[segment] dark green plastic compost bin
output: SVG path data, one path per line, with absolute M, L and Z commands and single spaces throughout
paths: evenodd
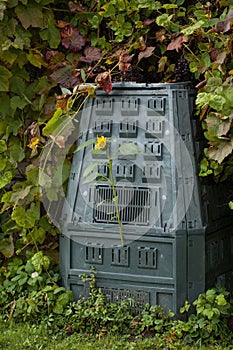
M 224 194 L 229 190 L 226 185 L 204 183 L 198 176 L 198 163 L 204 143 L 199 137 L 198 124 L 193 115 L 195 93 L 188 83 L 162 84 L 152 84 L 120 83 L 114 85 L 110 95 L 98 90 L 96 98 L 88 100 L 82 112 L 79 125 L 78 146 L 89 139 L 105 136 L 110 140 L 110 153 L 113 158 L 113 170 L 124 237 L 125 245 L 121 245 L 111 188 L 105 178 L 109 176 L 105 151 L 99 154 L 92 154 L 93 144 L 74 154 L 67 195 L 62 220 L 62 233 L 60 243 L 60 269 L 64 286 L 72 290 L 76 298 L 88 295 L 88 288 L 78 275 L 90 272 L 90 267 L 94 266 L 97 272 L 96 277 L 97 286 L 101 287 L 108 300 L 117 302 L 130 297 L 143 306 L 147 303 L 154 305 L 158 304 L 165 308 L 177 312 L 186 300 L 192 301 L 203 291 L 219 282 L 228 288 L 232 288 L 233 252 L 233 238 L 232 221 Z M 89 183 L 83 182 L 83 175 L 89 164 L 95 164 L 99 176 Z M 116 150 L 124 143 L 134 143 L 142 151 L 135 154 L 121 154 Z

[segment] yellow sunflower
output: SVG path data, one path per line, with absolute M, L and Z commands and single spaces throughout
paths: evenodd
M 97 139 L 95 145 L 95 149 L 98 150 L 104 150 L 106 148 L 107 142 L 107 138 L 104 136 L 98 137 L 97 135 Z

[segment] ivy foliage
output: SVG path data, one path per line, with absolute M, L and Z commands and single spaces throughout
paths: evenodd
M 42 249 L 56 261 L 57 235 L 58 231 L 50 222 L 41 203 L 41 194 L 39 190 L 39 169 L 41 153 L 47 143 L 57 144 L 58 152 L 63 150 L 67 134 L 56 138 L 55 132 L 64 122 L 73 121 L 74 112 L 80 107 L 83 99 L 94 96 L 97 86 L 110 93 L 114 81 L 131 80 L 139 82 L 172 82 L 190 80 L 197 86 L 197 116 L 200 120 L 206 140 L 206 148 L 200 166 L 200 175 L 205 176 L 212 173 L 217 180 L 224 180 L 232 176 L 232 151 L 233 147 L 232 124 L 232 97 L 233 93 L 232 82 L 233 69 L 232 52 L 232 34 L 233 0 L 226 0 L 201 2 L 180 0 L 120 0 L 100 1 L 84 0 L 80 1 L 36 0 L 0 0 L 0 7 L 0 136 L 0 179 L 1 213 L 0 252 L 3 258 L 10 258 L 15 254 L 24 256 L 26 249 Z M 50 201 L 55 200 L 68 179 L 71 161 L 68 156 L 57 173 L 62 172 L 62 183 L 52 185 L 48 176 L 46 190 Z M 96 83 L 95 87 L 87 87 L 85 83 Z

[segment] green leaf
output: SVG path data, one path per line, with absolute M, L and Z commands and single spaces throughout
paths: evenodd
M 173 9 L 178 7 L 177 4 L 165 4 L 161 7 L 167 10 L 169 9 Z
M 0 113 L 1 117 L 4 117 L 11 114 L 10 102 L 10 98 L 7 94 L 3 94 L 3 96 L 0 96 Z M 4 131 L 2 132 L 3 123 L 5 125 L 4 128 L 4 130 L 6 130 L 6 125 L 7 127 L 8 123 L 6 119 L 4 120 L 0 119 L 0 134 L 3 133 L 5 133 L 5 131 Z
M 0 78 L 1 76 L 0 83 L 0 91 L 5 92 L 9 91 L 9 81 L 12 76 L 12 74 L 9 70 L 4 67 L 0 65 Z
M 25 106 L 28 105 L 28 101 L 27 101 L 22 97 L 18 96 L 14 96 L 11 98 L 10 105 L 13 111 L 15 111 L 18 107 L 20 110 L 24 109 Z
M 217 305 L 222 306 L 228 305 L 227 304 L 227 302 L 223 294 L 220 294 L 216 296 L 216 299 Z
M 24 208 L 20 206 L 16 207 L 11 216 L 12 220 L 14 220 L 17 224 L 19 226 L 26 229 L 29 228 L 33 228 L 35 224 L 36 220 L 38 220 L 38 205 L 35 205 L 33 202 L 31 206 L 26 212 Z
M 39 242 L 41 244 L 43 243 L 46 237 L 46 231 L 41 227 L 37 228 L 34 228 L 30 233 L 31 238 L 32 237 L 34 243 Z
M 32 256 L 31 261 L 35 269 L 38 273 L 41 273 L 43 269 L 46 270 L 48 269 L 50 265 L 50 261 L 49 257 L 45 256 L 42 251 L 40 251 L 33 255 L 33 258 Z
M 6 171 L 1 175 L 0 180 L 0 189 L 4 187 L 11 182 L 11 181 L 13 177 L 13 175 L 11 171 Z
M 96 141 L 97 140 L 90 139 L 86 141 L 79 146 L 78 147 L 74 152 L 75 153 L 83 149 L 84 148 L 94 144 Z
M 10 153 L 10 155 L 14 161 L 18 163 L 22 161 L 25 157 L 25 153 L 23 147 L 22 148 L 20 144 L 14 144 L 9 147 Z
M 230 201 L 228 204 L 230 209 L 233 210 L 233 201 Z
M 27 6 L 19 5 L 15 8 L 15 12 L 21 23 L 24 28 L 24 29 L 28 29 L 30 26 L 42 28 L 44 24 L 43 21 L 43 14 L 41 10 L 40 6 L 31 4 L 27 4 Z
M 96 178 L 99 176 L 103 176 L 101 174 L 93 172 L 94 173 L 91 173 L 87 176 L 85 178 L 83 182 L 83 184 L 85 184 L 93 181 L 97 179 Z
M 90 164 L 85 170 L 83 174 L 84 179 L 87 175 L 89 175 L 94 169 L 98 170 L 97 169 L 98 162 L 94 162 Z
M 25 56 L 27 57 L 27 58 L 30 63 L 34 66 L 40 68 L 47 65 L 43 58 L 43 56 L 38 52 L 31 52 Z
M 7 146 L 5 140 L 0 140 L 0 153 L 2 153 L 6 151 L 7 150 Z
M 194 25 L 188 27 L 181 30 L 181 34 L 182 33 L 185 35 L 191 35 L 198 29 L 202 28 L 202 27 L 204 23 L 204 21 L 200 20 L 201 21 L 197 21 Z
M 48 122 L 46 125 L 42 130 L 44 136 L 48 136 L 52 134 L 58 127 L 63 122 L 62 118 L 59 118 L 62 116 L 63 112 L 61 108 L 58 108 L 55 112 L 53 116 Z
M 143 152 L 141 150 L 136 144 L 132 143 L 123 143 L 119 148 L 119 152 L 124 155 L 126 155 L 139 154 Z
M 25 48 L 30 48 L 31 44 L 31 38 L 32 34 L 28 31 L 23 29 L 23 28 L 19 26 L 18 25 L 14 34 L 15 38 L 15 39 L 13 43 L 13 47 L 17 49 L 23 50 Z
M 44 40 L 48 41 L 50 48 L 55 49 L 57 48 L 60 43 L 61 39 L 60 32 L 58 28 L 56 27 L 56 23 L 54 19 L 53 18 L 49 18 L 48 23 L 48 28 L 40 32 L 40 37 Z

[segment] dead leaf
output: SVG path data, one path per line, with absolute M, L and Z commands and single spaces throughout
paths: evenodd
M 217 143 L 215 141 L 215 144 L 210 146 L 210 147 L 207 151 L 207 156 L 212 159 L 216 160 L 220 165 L 224 159 L 233 152 L 233 140 L 222 140 Z
M 108 93 L 110 93 L 112 90 L 112 84 L 110 71 L 108 71 L 98 74 L 95 80 L 96 82 L 99 86 L 101 88 Z
M 62 40 L 61 42 L 64 47 L 73 51 L 73 52 L 77 52 L 80 51 L 85 44 L 85 40 L 83 36 L 81 35 L 77 29 L 70 24 L 68 25 L 66 25 L 61 32 L 61 36 Z
M 56 97 L 57 100 L 56 105 L 56 109 L 60 108 L 64 111 L 66 111 L 68 106 L 69 99 L 71 96 L 71 94 L 64 94 Z
M 85 47 L 84 54 L 86 56 L 81 57 L 80 60 L 80 61 L 88 63 L 92 63 L 92 62 L 100 60 L 102 57 L 102 55 L 99 49 L 95 47 L 87 47 L 86 49 Z
M 151 24 L 155 22 L 155 19 L 147 19 L 143 21 L 143 25 L 145 26 L 149 26 Z
M 172 41 L 171 42 L 167 47 L 167 50 L 176 50 L 178 52 L 182 47 L 184 42 L 187 42 L 187 37 L 183 35 L 181 35 L 179 36 Z
M 59 29 L 63 29 L 67 26 L 71 24 L 68 22 L 66 22 L 62 20 L 57 20 L 56 23 L 56 27 L 61 28 Z
M 201 121 L 204 117 L 209 107 L 207 104 L 201 111 L 199 118 L 200 120 Z
M 140 44 L 138 48 L 139 50 L 144 51 L 146 48 L 146 43 L 142 35 L 139 39 L 139 42 Z
M 33 123 L 29 125 L 25 132 L 25 135 L 30 135 L 30 137 L 40 137 L 40 131 L 39 127 L 38 122 L 34 121 Z
M 161 42 L 165 40 L 166 38 L 166 34 L 165 36 L 166 31 L 163 29 L 157 32 L 156 33 L 156 40 Z
M 147 58 L 151 56 L 152 55 L 155 48 L 156 47 L 147 47 L 145 50 L 140 52 L 138 56 L 138 61 L 139 61 L 143 58 Z
M 119 68 L 119 69 L 121 72 L 125 72 L 130 68 L 131 64 L 130 62 L 132 61 L 132 56 L 126 53 L 122 53 L 119 58 L 119 64 L 118 62 Z
M 158 73 L 163 72 L 164 72 L 165 66 L 167 61 L 167 57 L 165 56 L 164 56 L 160 58 L 158 65 Z
M 231 29 L 233 17 L 233 11 L 231 8 L 228 13 L 225 20 L 223 21 L 219 21 L 216 25 L 216 29 L 215 27 L 216 32 L 221 33 L 219 32 L 225 33 L 229 31 Z
M 68 5 L 71 12 L 81 12 L 85 11 L 85 9 L 80 2 L 75 2 L 75 3 L 71 1 L 69 1 Z

